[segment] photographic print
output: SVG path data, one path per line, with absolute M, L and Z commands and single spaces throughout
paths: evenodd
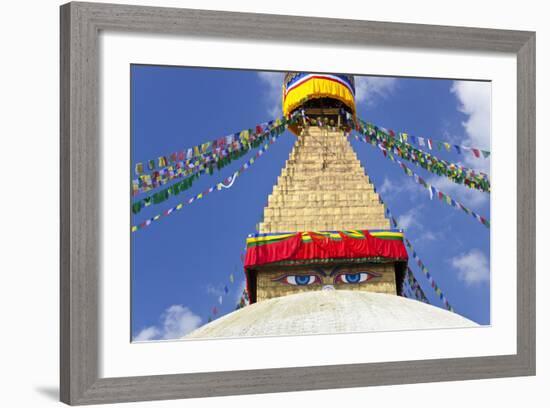
M 476 327 L 490 325 L 490 237 L 491 81 L 373 76 L 348 73 L 282 72 L 134 64 L 130 66 L 131 96 L 131 192 L 129 200 L 131 248 L 131 338 L 133 342 L 321 334 Z

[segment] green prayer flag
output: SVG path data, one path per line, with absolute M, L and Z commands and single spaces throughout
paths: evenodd
M 132 204 L 132 212 L 135 214 L 139 213 L 142 207 L 141 206 L 141 201 L 139 201 Z

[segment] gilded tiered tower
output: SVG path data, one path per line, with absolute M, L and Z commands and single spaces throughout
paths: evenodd
M 348 140 L 350 124 L 355 116 L 354 81 L 353 76 L 304 73 L 287 73 L 283 86 L 283 109 L 285 116 L 295 118 L 290 128 L 297 138 L 294 147 L 268 200 L 254 243 L 290 233 L 331 232 L 336 239 L 345 231 L 386 233 L 391 235 L 390 225 L 378 196 Z M 279 260 L 247 268 L 250 297 L 253 302 L 305 291 L 333 288 L 378 292 L 399 295 L 403 268 L 396 269 L 396 262 L 403 266 L 402 259 L 397 259 L 348 253 L 347 256 L 328 258 L 322 254 L 309 259 Z M 336 277 L 336 273 L 358 280 L 355 284 Z M 312 282 L 307 282 L 305 276 L 315 277 Z M 317 244 L 323 245 L 322 240 L 316 240 Z M 291 276 L 291 282 L 283 276 Z
M 268 205 L 264 210 L 263 222 L 259 225 L 259 233 L 269 233 L 311 231 L 328 231 L 374 229 L 388 229 L 390 226 L 376 192 L 351 146 L 344 130 L 311 126 L 304 129 L 299 136 L 274 189 L 268 200 Z

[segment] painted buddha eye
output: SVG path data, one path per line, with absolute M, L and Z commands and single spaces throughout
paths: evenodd
M 335 283 L 356 284 L 368 281 L 376 276 L 373 274 L 365 272 L 359 272 L 357 273 L 343 273 L 336 276 Z
M 320 283 L 320 278 L 316 275 L 286 275 L 276 280 L 277 280 L 287 284 L 298 286 L 305 286 Z

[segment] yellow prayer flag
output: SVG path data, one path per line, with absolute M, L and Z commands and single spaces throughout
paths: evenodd
M 240 133 L 239 137 L 241 141 L 241 142 L 245 142 L 249 140 L 249 134 L 248 130 L 244 130 Z

